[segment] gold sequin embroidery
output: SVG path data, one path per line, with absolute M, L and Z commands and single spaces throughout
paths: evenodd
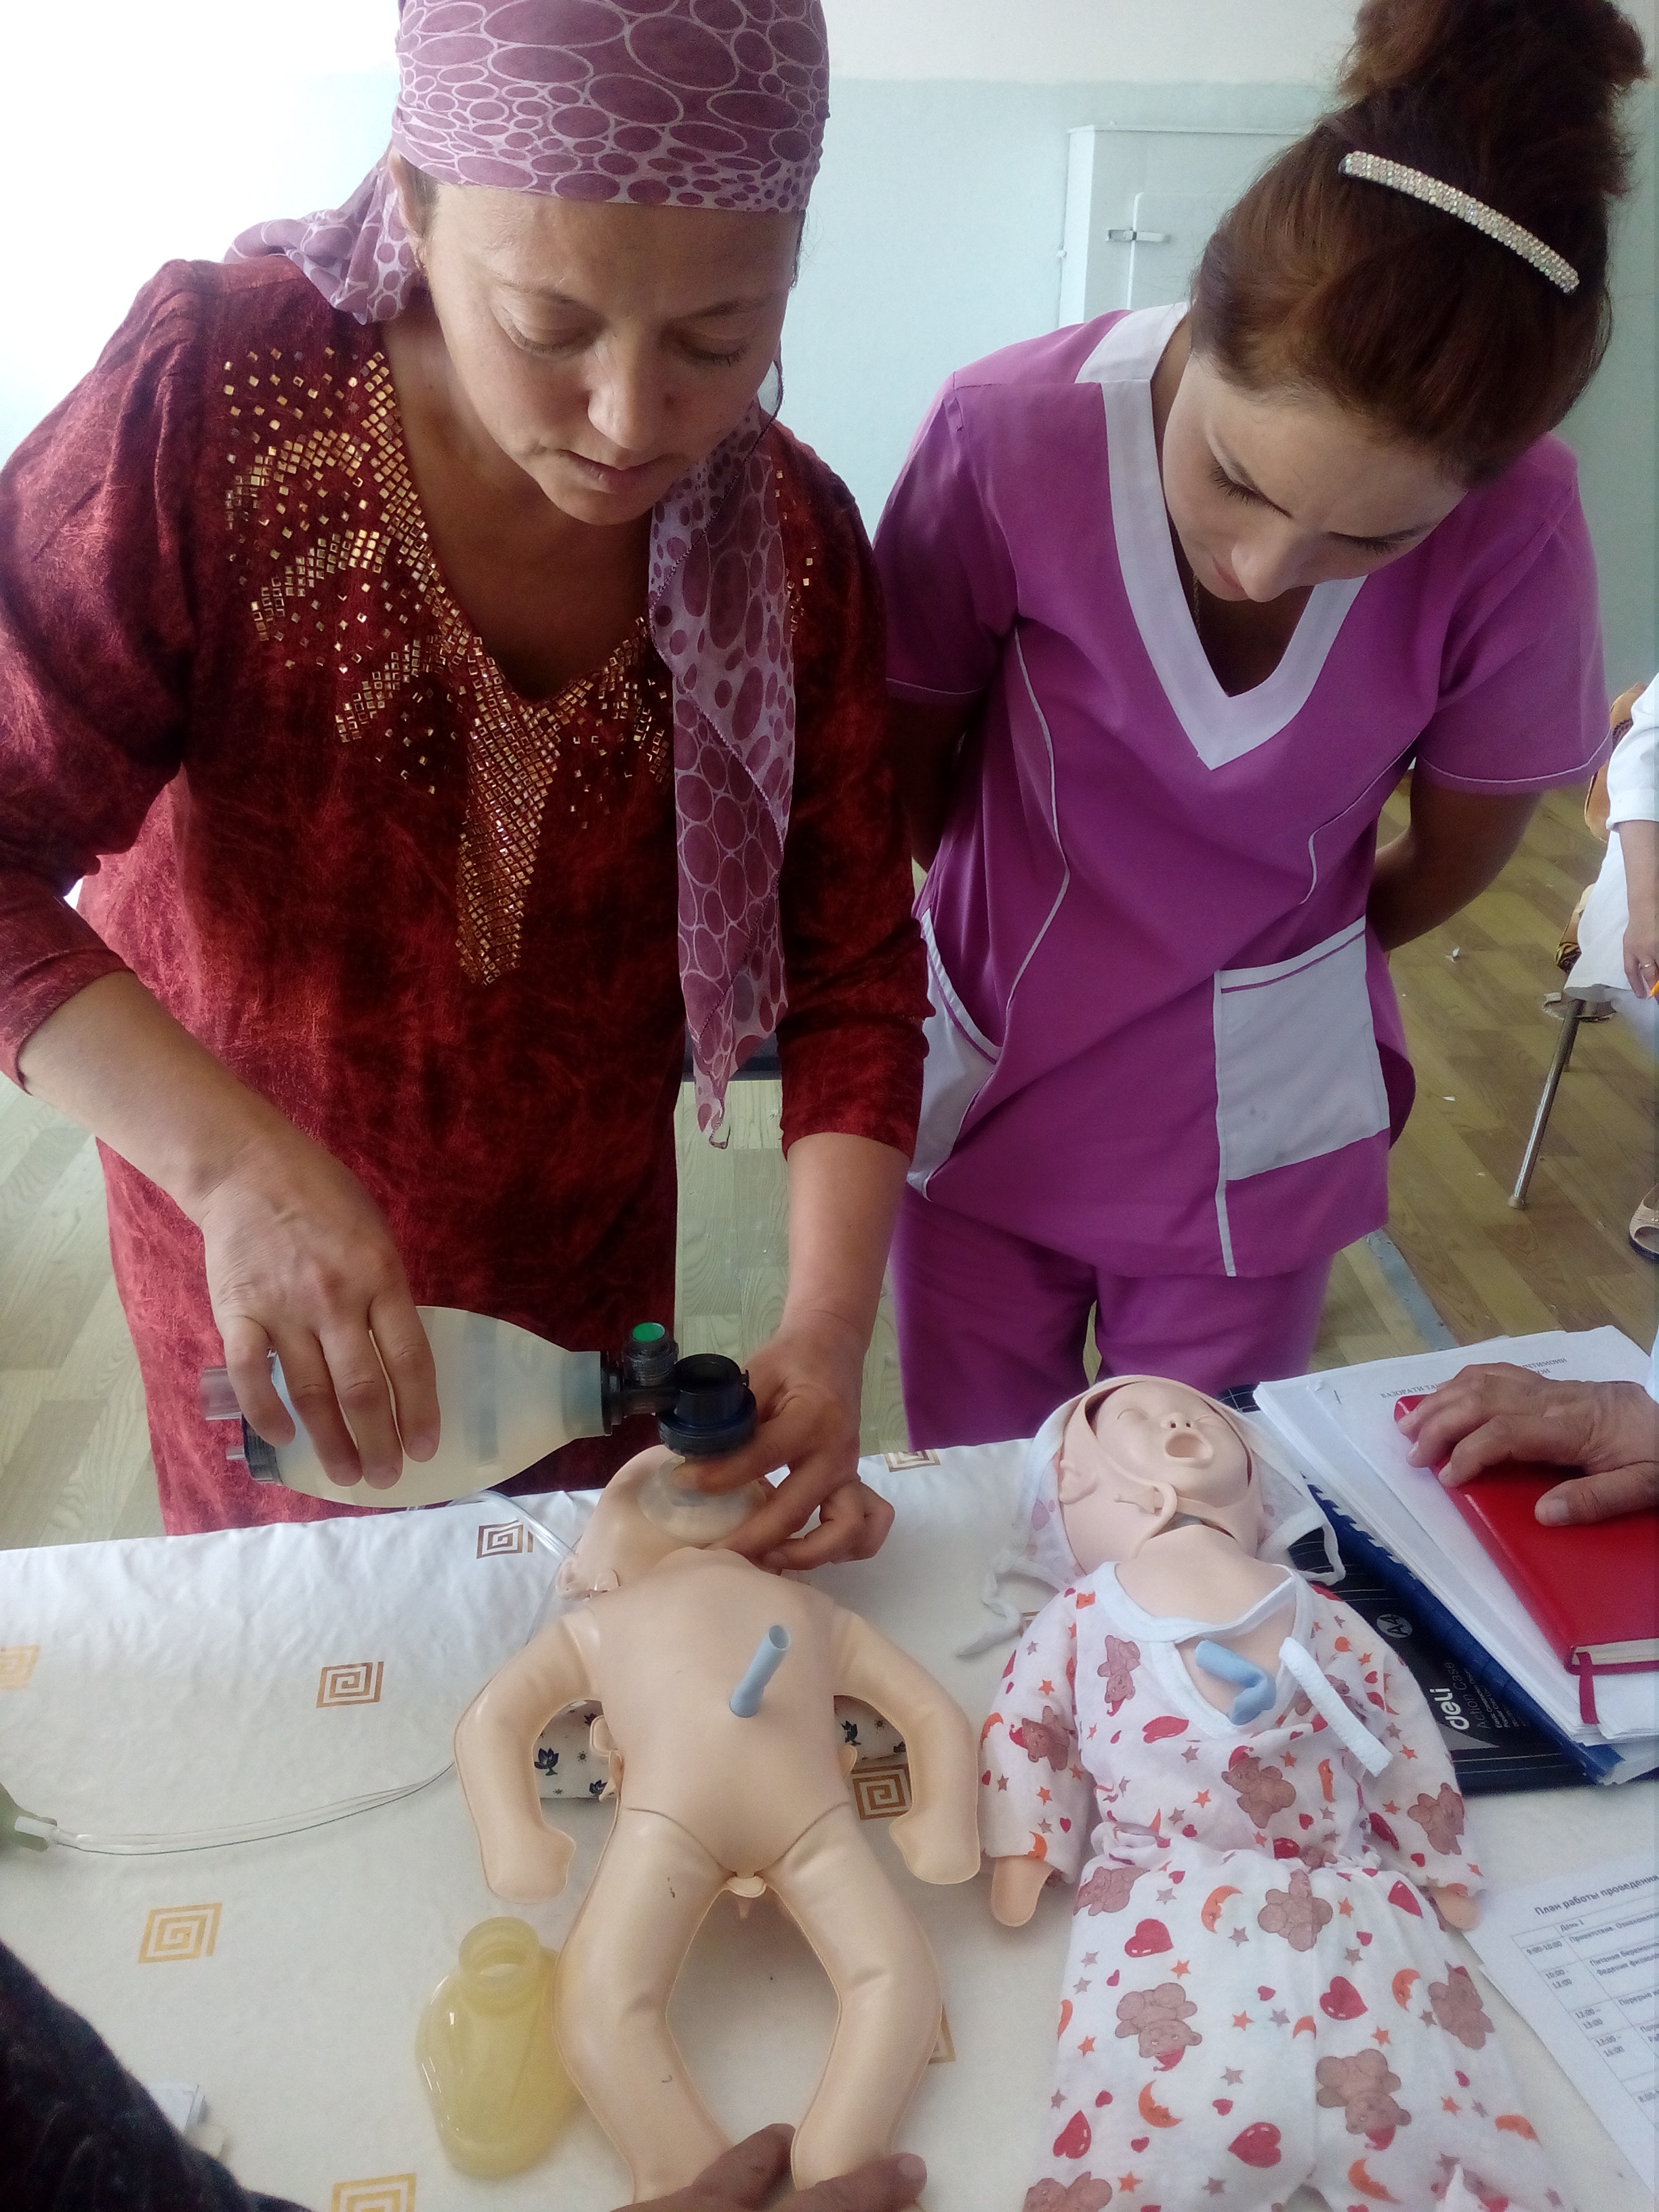
M 335 720 L 343 744 L 368 746 L 380 761 L 401 757 L 400 778 L 435 798 L 439 749 L 450 742 L 441 720 L 465 733 L 466 795 L 458 863 L 458 955 L 468 980 L 488 985 L 518 965 L 526 896 L 534 874 L 544 816 L 556 786 L 579 821 L 604 803 L 606 786 L 641 763 L 658 783 L 667 777 L 672 743 L 672 679 L 649 644 L 643 617 L 602 665 L 548 701 L 526 701 L 513 690 L 446 586 L 428 535 L 404 447 L 390 370 L 378 349 L 355 375 L 340 377 L 335 349 L 325 346 L 320 371 L 273 347 L 226 364 L 230 418 L 227 510 L 235 565 L 258 637 L 344 683 Z

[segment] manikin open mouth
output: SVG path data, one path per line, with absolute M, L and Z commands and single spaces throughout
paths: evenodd
M 1204 1449 L 1204 1440 L 1190 1429 L 1174 1431 L 1166 1437 L 1164 1447 L 1165 1456 L 1189 1461 L 1199 1457 Z

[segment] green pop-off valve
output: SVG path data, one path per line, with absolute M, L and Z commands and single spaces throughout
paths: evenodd
M 658 1415 L 672 1408 L 677 1395 L 674 1376 L 678 1358 L 678 1346 L 664 1324 L 646 1321 L 633 1327 L 620 1353 L 601 1357 L 601 1382 L 605 1429 L 608 1434 L 621 1420 L 638 1414 Z

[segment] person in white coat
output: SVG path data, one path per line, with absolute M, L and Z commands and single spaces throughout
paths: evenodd
M 1608 844 L 1601 870 L 1589 895 L 1578 925 L 1579 956 L 1570 975 L 1575 993 L 1593 985 L 1659 1060 L 1659 678 L 1634 701 L 1628 726 L 1607 763 Z M 1630 1242 L 1650 1257 L 1659 1258 L 1659 1186 L 1650 1189 L 1630 1219 Z
M 1594 983 L 1611 990 L 1614 1007 L 1659 1053 L 1659 1004 L 1653 996 L 1659 983 L 1659 678 L 1635 700 L 1627 727 L 1607 763 L 1608 846 L 1603 866 L 1589 895 L 1579 924 L 1579 957 L 1571 972 L 1573 986 Z

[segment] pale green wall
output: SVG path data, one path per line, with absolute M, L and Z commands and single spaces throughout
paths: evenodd
M 1092 123 L 1249 124 L 1297 129 L 1320 110 L 1320 93 L 1308 85 L 994 84 L 980 81 L 884 82 L 836 79 L 824 159 L 810 215 L 799 285 L 786 331 L 786 420 L 848 480 L 872 526 L 927 404 L 951 370 L 1001 346 L 1056 326 L 1069 129 Z
M 1610 692 L 1651 678 L 1659 667 L 1659 607 L 1656 599 L 1656 514 L 1659 505 L 1659 456 L 1656 453 L 1656 416 L 1659 410 L 1656 372 L 1655 97 L 1650 86 L 1633 105 L 1632 121 L 1639 125 L 1640 183 L 1622 214 L 1617 237 L 1613 281 L 1614 336 L 1597 378 L 1563 428 L 1579 459 L 1581 488 L 1597 555 Z
M 1321 90 L 1310 83 L 1000 83 L 970 78 L 885 81 L 836 76 L 824 167 L 811 216 L 801 280 L 786 335 L 787 417 L 848 478 L 872 525 L 928 400 L 951 368 L 1054 325 L 1069 127 L 1106 121 L 1300 125 L 1319 108 Z M 66 135 L 14 104 L 0 137 L 0 194 L 11 207 L 49 207 L 52 220 L 15 225 L 8 250 L 8 297 L 31 310 L 0 318 L 0 456 L 90 363 L 145 276 L 170 254 L 217 255 L 237 229 L 258 217 L 328 204 L 348 191 L 384 145 L 394 84 L 388 71 L 268 81 L 254 102 L 211 97 L 193 77 L 161 75 L 136 101 L 115 82 L 92 81 L 95 110 L 83 131 Z M 1601 573 L 1610 676 L 1616 686 L 1652 672 L 1655 664 L 1655 257 L 1650 89 L 1642 108 L 1644 185 L 1624 222 L 1616 276 L 1618 330 L 1607 365 L 1567 430 L 1577 447 Z M 1325 62 L 1339 11 L 1324 9 L 1307 49 L 1310 76 Z M 1237 49 L 1194 56 L 1194 69 L 1247 70 Z M 379 22 L 385 0 L 349 0 L 349 11 Z
M 799 289 L 786 333 L 786 419 L 846 477 L 872 527 L 922 412 L 949 371 L 1001 345 L 1054 327 L 1069 127 L 1094 122 L 1302 125 L 1323 103 L 1314 84 L 995 84 L 980 81 L 837 81 L 822 177 L 814 200 Z M 1644 126 L 1643 185 L 1620 226 L 1615 275 L 1616 337 L 1601 374 L 1565 428 L 1580 458 L 1583 495 L 1600 564 L 1610 684 L 1614 690 L 1655 671 L 1655 256 L 1650 92 L 1633 118 Z

